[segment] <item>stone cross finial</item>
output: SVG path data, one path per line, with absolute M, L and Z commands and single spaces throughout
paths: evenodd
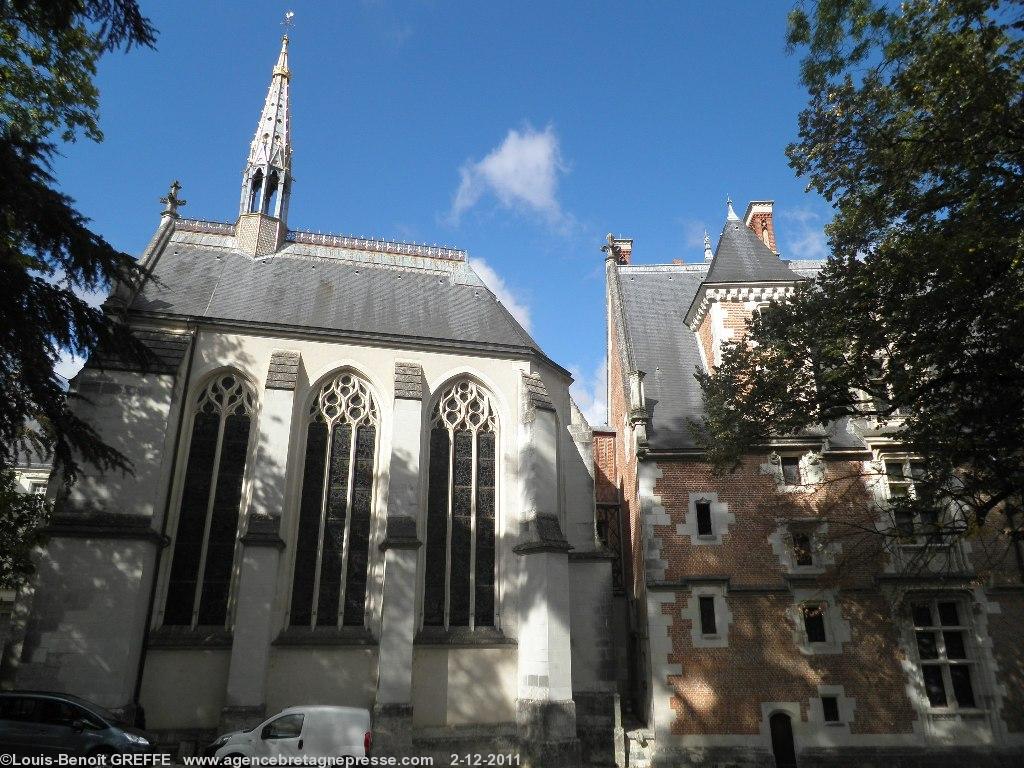
M 187 201 L 178 197 L 178 192 L 182 189 L 178 180 L 174 180 L 170 187 L 168 194 L 158 200 L 165 205 L 162 215 L 178 216 L 178 208 L 187 204 Z

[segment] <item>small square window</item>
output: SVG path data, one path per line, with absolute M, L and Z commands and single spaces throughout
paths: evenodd
M 813 554 L 811 546 L 811 538 L 809 534 L 805 533 L 794 533 L 792 538 L 794 559 L 797 566 L 813 566 Z
M 717 630 L 714 601 L 714 596 L 700 596 L 699 603 L 701 630 L 701 635 L 713 635 L 717 634 Z
M 802 610 L 803 614 L 804 626 L 808 642 L 813 643 L 825 643 L 827 640 L 824 619 L 824 611 L 825 609 L 823 605 L 805 605 Z
M 802 481 L 801 476 L 800 461 L 798 457 L 781 457 L 781 464 L 784 485 L 800 485 Z
M 697 532 L 699 536 L 712 536 L 713 532 L 711 514 L 711 502 L 706 500 L 696 501 Z
M 825 722 L 834 723 L 840 722 L 838 700 L 836 696 L 826 696 L 821 698 L 824 718 Z

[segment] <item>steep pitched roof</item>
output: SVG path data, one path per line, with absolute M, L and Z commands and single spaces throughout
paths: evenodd
M 490 291 L 458 252 L 448 251 L 434 257 L 417 255 L 430 249 L 408 246 L 399 254 L 390 242 L 373 251 L 359 246 L 371 242 L 350 238 L 335 238 L 324 245 L 292 241 L 271 257 L 255 258 L 237 249 L 229 225 L 194 226 L 183 220 L 153 255 L 143 260 L 153 271 L 131 302 L 129 310 L 135 317 L 178 317 L 282 329 L 296 329 L 399 343 L 439 344 L 487 351 L 545 355 L 538 345 Z
M 802 278 L 793 271 L 775 254 L 771 251 L 753 231 L 739 220 L 729 219 L 725 224 L 713 259 L 705 280 L 707 284 L 794 281 Z
M 629 360 L 611 360 L 612 365 L 632 366 L 645 372 L 644 384 L 649 417 L 648 444 L 652 450 L 684 451 L 697 449 L 688 427 L 690 420 L 700 420 L 704 415 L 702 393 L 694 374 L 703 367 L 697 335 L 685 323 L 686 312 L 702 286 L 708 282 L 709 269 L 707 264 L 641 266 L 615 264 L 609 276 L 618 299 L 611 311 L 616 314 L 614 332 L 624 334 L 620 346 L 628 348 Z M 819 428 L 808 429 L 803 436 L 819 439 L 827 438 L 832 449 L 864 448 L 863 440 L 846 418 L 831 425 L 827 432 Z M 801 273 L 785 279 L 813 279 L 821 262 L 800 262 Z
M 693 373 L 702 366 L 696 335 L 685 325 L 685 315 L 706 273 L 706 265 L 618 266 L 616 274 L 622 305 L 623 324 L 635 366 L 646 373 L 644 381 L 647 406 L 651 421 L 647 441 L 652 449 L 687 449 L 695 447 L 687 425 L 690 418 L 700 418 L 703 412 L 701 392 Z

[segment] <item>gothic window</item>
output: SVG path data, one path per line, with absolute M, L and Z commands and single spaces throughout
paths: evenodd
M 495 497 L 497 420 L 492 402 L 484 390 L 470 380 L 462 380 L 445 392 L 434 409 L 430 441 L 429 485 L 425 558 L 424 625 L 428 627 L 494 627 L 495 589 Z
M 248 213 L 259 213 L 262 200 L 262 194 L 263 174 L 262 170 L 257 170 L 253 176 L 250 183 L 250 192 L 248 204 Z
M 271 216 L 275 215 L 275 209 L 279 183 L 279 178 L 276 170 L 269 174 L 262 210 L 262 212 Z
M 163 621 L 165 626 L 226 626 L 245 467 L 255 400 L 251 389 L 239 374 L 228 373 L 215 376 L 201 391 L 196 401 Z
M 343 372 L 324 385 L 310 409 L 300 504 L 290 616 L 291 626 L 327 627 L 364 626 L 376 441 L 379 419 L 376 405 L 366 383 L 351 372 Z

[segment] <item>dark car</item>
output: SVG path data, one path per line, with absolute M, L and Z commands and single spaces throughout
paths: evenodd
M 152 753 L 153 738 L 143 731 L 123 723 L 116 715 L 88 701 L 68 694 L 26 691 L 0 691 L 0 754 L 12 754 L 22 756 L 55 755 L 95 756 L 100 755 Z

